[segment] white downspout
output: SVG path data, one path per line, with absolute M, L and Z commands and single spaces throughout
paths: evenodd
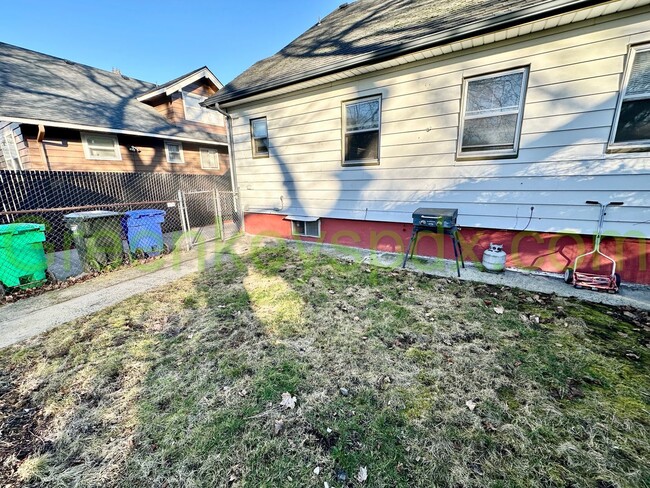
M 219 107 L 217 103 L 212 106 L 207 106 L 206 108 L 215 110 L 223 115 L 226 119 L 227 139 L 229 151 L 231 179 L 231 184 L 234 192 L 238 193 L 242 224 L 242 230 L 245 234 L 245 224 L 243 216 L 243 208 L 241 208 L 241 196 L 238 185 L 237 176 L 235 156 L 234 145 L 232 134 L 233 129 L 232 126 L 232 118 L 229 113 Z

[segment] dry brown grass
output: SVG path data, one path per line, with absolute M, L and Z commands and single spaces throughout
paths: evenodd
M 357 486 L 354 476 L 362 465 L 368 468 L 367 486 L 650 486 L 648 343 L 648 314 L 591 305 L 523 292 L 349 263 L 316 254 L 297 254 L 279 246 L 267 246 L 168 288 L 137 297 L 83 321 L 68 324 L 27 344 L 3 350 L 0 355 L 4 385 L 0 398 L 9 407 L 3 421 L 12 434 L 4 470 L 14 483 L 36 486 L 324 486 Z M 34 434 L 21 452 L 12 426 Z M 284 391 L 298 397 L 296 409 L 283 409 L 279 404 Z

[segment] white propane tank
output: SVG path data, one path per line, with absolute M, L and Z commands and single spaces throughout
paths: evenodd
M 486 270 L 492 272 L 502 272 L 505 270 L 506 258 L 506 253 L 503 249 L 503 245 L 498 244 L 490 243 L 489 249 L 485 250 L 482 259 L 482 263 Z

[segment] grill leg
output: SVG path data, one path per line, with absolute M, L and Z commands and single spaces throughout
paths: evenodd
M 458 240 L 457 242 L 455 233 L 452 233 L 450 237 L 451 237 L 452 243 L 454 249 L 455 261 L 456 261 L 457 273 L 458 277 L 460 277 L 460 269 L 458 251 L 457 244 L 458 246 Z
M 417 233 L 417 231 L 415 227 L 414 227 L 409 243 L 408 247 L 406 250 L 403 261 L 402 268 L 406 268 L 405 267 L 410 254 L 412 258 L 412 254 L 414 251 L 414 241 L 416 237 Z
M 456 239 L 456 243 L 461 260 L 462 268 L 465 268 L 464 257 L 463 258 L 462 248 L 460 244 L 460 240 L 458 238 L 458 232 L 457 230 L 455 234 Z

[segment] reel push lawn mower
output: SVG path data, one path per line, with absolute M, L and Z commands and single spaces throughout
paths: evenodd
M 621 282 L 620 276 L 616 271 L 616 261 L 600 251 L 600 245 L 602 237 L 604 222 L 607 208 L 611 206 L 621 206 L 624 202 L 610 202 L 605 204 L 595 201 L 586 201 L 587 204 L 600 206 L 600 214 L 597 232 L 595 238 L 594 249 L 590 252 L 577 256 L 574 261 L 573 267 L 566 268 L 564 272 L 564 281 L 572 285 L 577 288 L 588 288 L 595 291 L 600 290 L 604 290 L 610 293 L 614 293 L 618 292 Z M 611 263 L 611 274 L 600 274 L 578 271 L 578 262 L 591 255 L 597 255 L 601 256 Z

